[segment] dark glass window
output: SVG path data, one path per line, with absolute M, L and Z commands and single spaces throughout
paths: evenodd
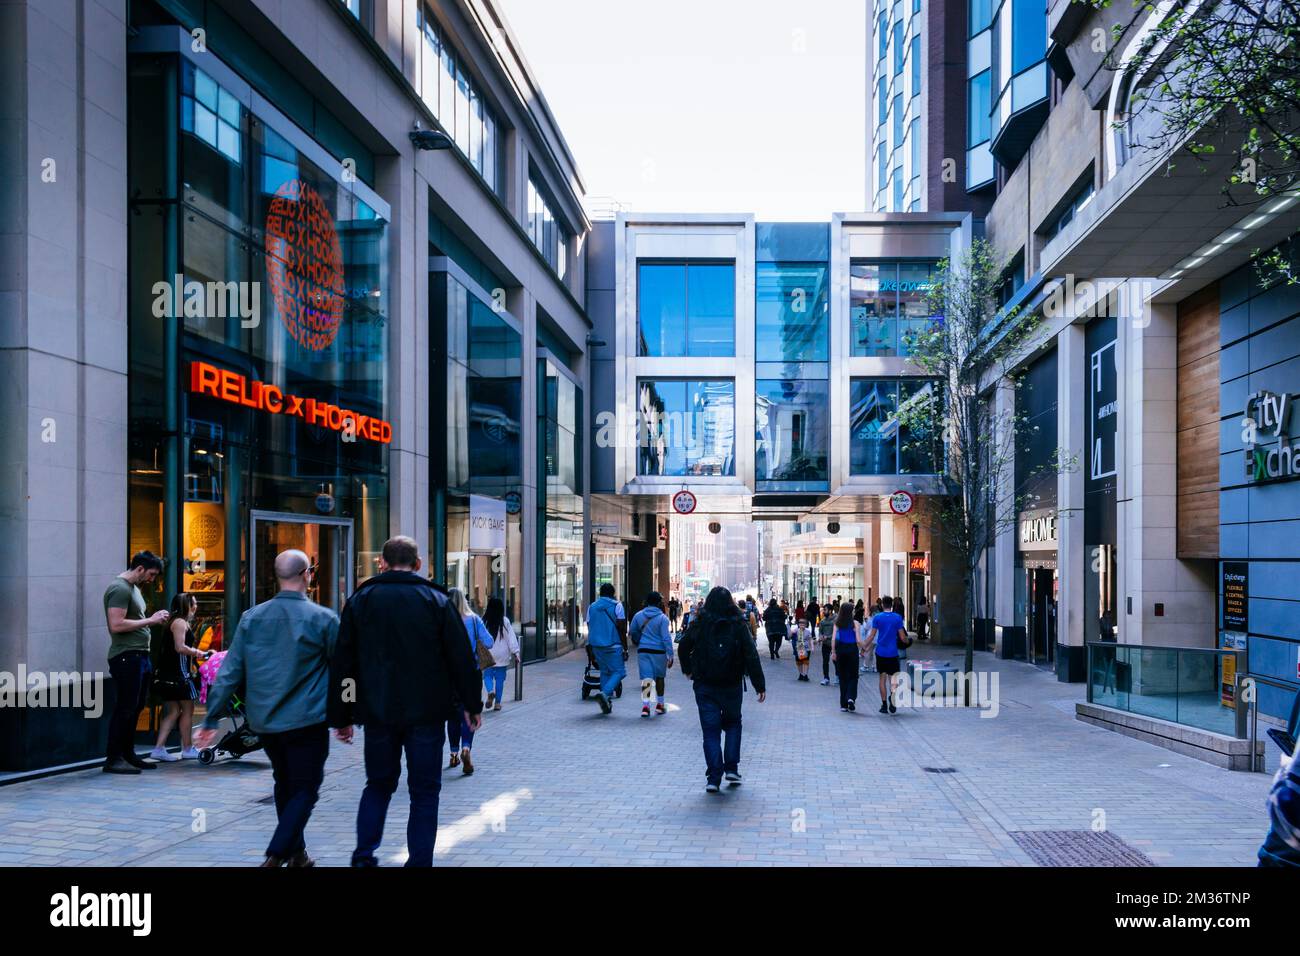
M 1094 193 L 1094 184 L 1090 178 L 1071 198 L 1056 220 L 1045 230 L 1045 234 L 1050 238 L 1057 235 L 1072 222 L 1077 213 L 1088 205 L 1092 200 Z
M 643 380 L 638 383 L 638 475 L 700 476 L 734 476 L 735 386 L 733 380 L 711 379 L 707 380 Z
M 528 225 L 530 238 L 557 275 L 564 279 L 568 270 L 568 251 L 571 235 L 554 214 L 553 205 L 543 187 L 537 184 L 530 174 L 528 189 Z
M 828 358 L 828 321 L 827 266 L 820 263 L 760 263 L 756 266 L 756 359 L 761 362 L 825 362 Z
M 766 483 L 797 483 L 801 489 L 824 485 L 828 478 L 829 407 L 828 381 L 824 380 L 782 380 L 760 379 L 755 382 L 755 447 L 756 479 L 760 488 Z
M 638 292 L 639 354 L 647 356 L 732 356 L 735 352 L 735 268 L 733 263 L 665 263 L 641 262 L 638 268 Z
M 897 435 L 893 420 L 897 405 L 898 382 L 893 380 L 852 379 L 850 391 L 850 472 L 855 475 L 897 474 Z
M 468 73 L 463 62 L 434 18 L 421 3 L 417 10 L 421 47 L 420 74 L 418 88 L 421 98 L 450 134 L 458 147 L 492 191 L 504 194 L 504 178 L 501 174 L 500 125 L 494 111 L 485 100 L 475 80 Z
M 1034 65 L 1045 58 L 1047 46 L 1047 16 L 1045 4 L 1040 0 L 1006 0 L 1012 4 L 1012 69 L 1013 75 Z
M 921 474 L 938 474 L 942 460 L 942 446 L 938 434 L 923 434 L 901 426 L 897 418 L 900 403 L 939 401 L 936 383 L 923 379 L 883 379 L 855 378 L 850 383 L 850 473 L 854 475 Z
M 909 335 L 934 321 L 928 299 L 933 288 L 935 263 L 929 261 L 903 262 L 888 260 L 877 262 L 853 262 L 850 268 L 850 302 L 851 354 L 858 356 L 884 356 L 907 355 Z
M 921 50 L 921 39 L 918 34 L 911 39 L 911 96 L 919 95 L 921 88 L 922 57 Z
M 990 91 L 991 71 L 985 70 L 968 80 L 968 131 L 967 144 L 969 148 L 988 141 L 991 135 L 991 125 L 990 114 L 991 104 Z

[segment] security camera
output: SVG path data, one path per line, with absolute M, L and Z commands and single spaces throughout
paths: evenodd
M 409 133 L 410 139 L 416 148 L 422 150 L 439 150 L 451 148 L 454 144 L 451 138 L 445 133 L 435 130 L 415 129 Z

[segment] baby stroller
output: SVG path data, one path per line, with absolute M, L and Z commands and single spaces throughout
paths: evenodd
M 231 696 L 230 712 L 234 727 L 220 738 L 214 746 L 199 750 L 199 762 L 205 766 L 213 764 L 219 754 L 226 754 L 235 759 L 263 748 L 259 738 L 248 726 L 243 701 L 237 696 Z M 200 701 L 206 703 L 210 687 L 215 680 L 226 652 L 217 652 L 200 665 L 201 690 Z
M 598 666 L 590 646 L 585 646 L 587 661 L 584 671 L 581 692 L 581 697 L 584 701 L 590 699 L 592 694 L 599 692 L 601 684 Z M 620 681 L 615 690 L 615 699 L 621 698 L 622 692 L 622 681 Z

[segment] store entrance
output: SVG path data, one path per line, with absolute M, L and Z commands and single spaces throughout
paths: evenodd
M 1033 568 L 1027 569 L 1029 592 L 1027 629 L 1031 652 L 1030 656 L 1031 662 L 1042 665 L 1050 664 L 1054 661 L 1057 636 L 1056 609 L 1057 605 L 1056 582 L 1056 571 L 1052 569 Z
M 292 514 L 254 511 L 252 515 L 253 528 L 251 561 L 253 572 L 251 606 L 271 599 L 279 591 L 273 568 L 276 555 L 287 549 L 303 550 L 316 568 L 308 596 L 318 604 L 339 612 L 352 589 L 353 578 L 352 519 L 318 518 Z

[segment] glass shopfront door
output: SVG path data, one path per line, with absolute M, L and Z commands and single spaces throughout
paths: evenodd
M 296 549 L 304 551 L 315 568 L 308 594 L 312 600 L 339 613 L 352 590 L 353 548 L 351 519 L 323 518 L 292 514 L 254 511 L 252 515 L 253 526 L 251 563 L 253 568 L 252 605 L 271 599 L 278 591 L 274 568 L 275 556 L 287 549 Z

